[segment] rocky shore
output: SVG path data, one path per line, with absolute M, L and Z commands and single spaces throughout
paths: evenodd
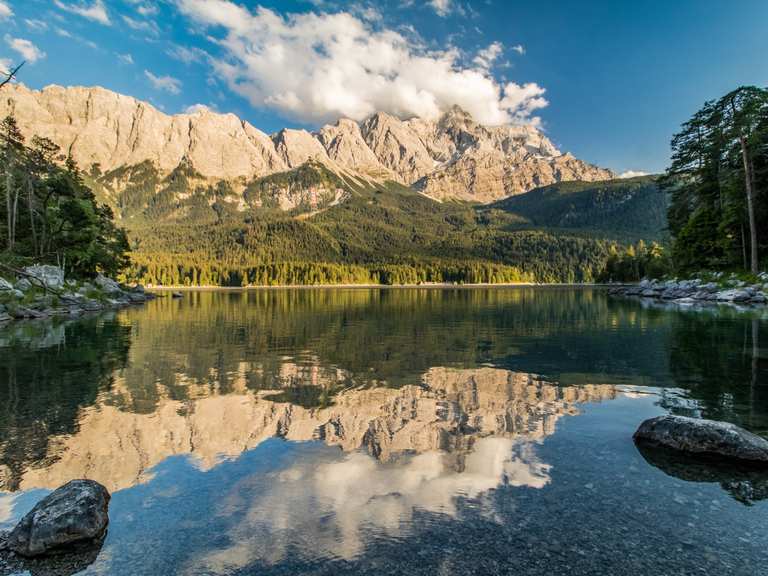
M 0 325 L 16 320 L 47 318 L 57 316 L 78 316 L 85 313 L 125 307 L 144 303 L 156 297 L 152 294 L 145 292 L 142 286 L 131 287 L 122 285 L 111 279 L 99 274 L 91 281 L 80 281 L 66 278 L 63 270 L 59 267 L 47 265 L 38 265 L 25 268 L 13 279 L 0 277 Z
M 750 283 L 739 279 L 734 275 L 728 276 L 721 273 L 714 274 L 710 279 L 698 278 L 687 280 L 652 280 L 644 279 L 639 284 L 631 285 L 614 286 L 609 289 L 609 295 L 630 296 L 663 301 L 671 301 L 683 304 L 730 304 L 759 306 L 768 304 L 768 273 L 762 272 L 757 277 L 757 282 Z

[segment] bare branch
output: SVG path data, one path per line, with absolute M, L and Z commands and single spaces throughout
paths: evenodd
M 2 88 L 16 78 L 16 75 L 23 66 L 27 62 L 23 61 L 17 67 L 8 72 L 2 72 L 1 74 L 6 77 L 0 82 L 0 89 Z

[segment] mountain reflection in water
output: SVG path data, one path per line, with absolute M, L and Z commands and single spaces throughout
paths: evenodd
M 201 469 L 210 469 L 224 458 L 234 457 L 274 436 L 294 441 L 320 440 L 349 452 L 361 448 L 380 461 L 392 461 L 402 454 L 450 453 L 444 464 L 461 473 L 478 440 L 493 436 L 537 440 L 554 431 L 557 418 L 576 411 L 578 403 L 614 398 L 614 387 L 605 385 L 559 387 L 528 374 L 490 368 L 467 370 L 436 368 L 425 372 L 419 384 L 397 388 L 349 389 L 336 394 L 332 406 L 313 408 L 268 399 L 274 392 L 251 392 L 235 383 L 232 393 L 182 401 L 162 397 L 152 414 L 126 412 L 109 403 L 109 399 L 127 392 L 118 378 L 109 393 L 99 396 L 94 405 L 81 410 L 77 432 L 52 439 L 45 460 L 28 467 L 19 480 L 18 489 L 54 488 L 73 478 L 90 478 L 102 483 L 113 492 L 150 479 L 152 468 L 171 455 L 191 454 Z M 330 386 L 327 376 L 315 380 L 315 386 Z
M 0 329 L 0 529 L 7 529 L 46 492 L 77 476 L 96 479 L 113 491 L 109 536 L 86 574 L 359 574 L 363 573 L 456 574 L 756 574 L 765 562 L 765 476 L 722 470 L 638 451 L 630 437 L 641 420 L 667 411 L 732 421 L 764 435 L 768 430 L 768 358 L 759 342 L 768 342 L 763 314 L 734 310 L 692 311 L 643 307 L 642 303 L 609 299 L 595 289 L 293 290 L 188 293 L 183 300 L 161 299 L 139 308 L 76 320 L 20 323 Z

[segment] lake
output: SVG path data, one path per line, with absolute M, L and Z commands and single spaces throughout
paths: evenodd
M 599 288 L 509 287 L 462 289 L 298 289 L 187 292 L 181 301 L 163 297 L 142 307 L 75 320 L 19 323 L 0 329 L 0 529 L 8 529 L 49 491 L 76 477 L 97 479 L 112 492 L 109 533 L 99 552 L 72 572 L 105 575 L 439 574 L 592 575 L 768 575 L 768 476 L 705 468 L 666 454 L 635 448 L 631 435 L 643 419 L 668 412 L 730 421 L 768 436 L 768 322 L 766 312 L 720 308 L 692 310 L 610 298 Z

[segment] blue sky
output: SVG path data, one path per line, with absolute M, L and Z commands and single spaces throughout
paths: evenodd
M 616 171 L 662 171 L 668 162 L 670 135 L 704 102 L 742 84 L 768 85 L 768 2 L 764 0 L 581 0 L 504 1 L 500 0 L 389 0 L 384 2 L 201 0 L 0 0 L 0 62 L 28 61 L 19 79 L 34 89 L 53 83 L 64 85 L 99 85 L 151 102 L 170 114 L 198 105 L 234 113 L 268 133 L 286 126 L 315 128 L 342 115 L 360 119 L 376 109 L 400 115 L 432 116 L 451 104 L 459 104 L 487 123 L 538 122 L 559 148 Z

